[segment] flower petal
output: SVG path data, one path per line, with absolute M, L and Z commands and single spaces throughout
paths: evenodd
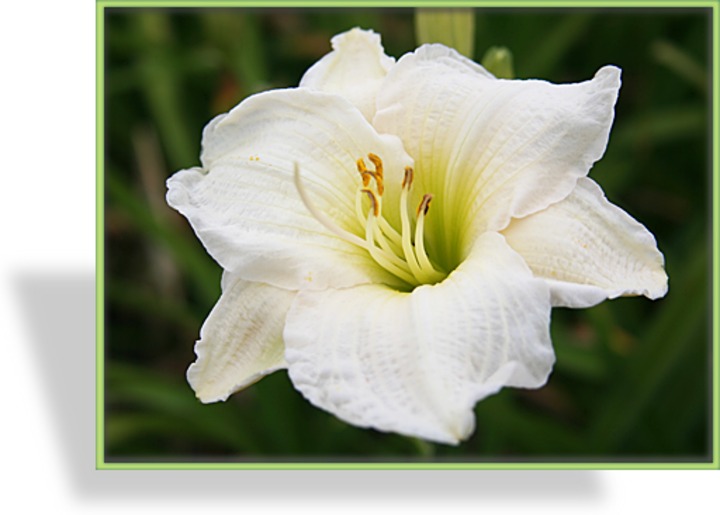
M 198 236 L 213 257 L 224 269 L 238 273 L 246 280 L 263 282 L 288 289 L 338 287 L 385 280 L 388 275 L 374 263 L 366 251 L 336 236 L 313 217 L 301 200 L 294 182 L 294 164 L 299 163 L 304 185 L 315 206 L 344 230 L 364 234 L 364 227 L 355 215 L 355 195 L 361 182 L 355 160 L 372 152 L 384 158 L 387 176 L 394 174 L 399 189 L 403 167 L 413 162 L 404 151 L 398 138 L 390 135 L 378 135 L 357 109 L 339 96 L 302 89 L 268 91 L 251 97 L 225 115 L 216 118 L 204 129 L 202 161 L 204 167 L 180 171 L 168 180 L 167 202 L 187 217 Z
M 587 174 L 592 164 L 604 154 L 614 113 L 614 106 L 620 84 L 620 69 L 609 66 L 600 69 L 591 81 L 576 84 L 556 85 L 540 80 L 497 80 L 481 67 L 456 52 L 441 45 L 425 45 L 412 54 L 404 55 L 389 72 L 384 86 L 378 95 L 378 110 L 373 121 L 378 130 L 400 135 L 407 151 L 414 159 L 418 194 L 429 192 L 436 196 L 434 208 L 443 210 L 443 215 L 428 219 L 430 246 L 445 247 L 447 260 L 458 264 L 469 250 L 478 234 L 504 229 L 512 217 L 527 216 L 565 198 L 572 190 L 578 178 Z
M 225 273 L 223 280 L 223 293 L 200 330 L 200 339 L 194 348 L 198 359 L 187 370 L 187 379 L 201 401 L 206 403 L 224 400 L 231 394 L 250 385 L 270 373 L 285 367 L 282 333 L 287 311 L 296 293 L 259 283 L 250 283 Z
M 441 284 L 420 286 L 410 293 L 401 293 L 380 285 L 363 285 L 347 289 L 300 292 L 289 311 L 284 336 L 290 377 L 297 389 L 314 404 L 353 424 L 448 443 L 456 443 L 474 430 L 473 407 L 476 401 L 496 392 L 503 386 L 538 387 L 544 384 L 550 372 L 554 359 L 549 337 L 550 300 L 547 285 L 534 278 L 524 262 L 497 233 L 487 233 L 480 238 L 470 257 Z
M 355 28 L 335 36 L 331 40 L 333 51 L 326 55 L 305 72 L 299 86 L 338 94 L 346 98 L 358 108 L 369 121 L 375 115 L 375 97 L 388 71 L 395 62 L 394 58 L 387 56 L 384 52 L 379 35 L 372 31 Z
M 581 178 L 568 198 L 526 218 L 514 220 L 503 232 L 508 242 L 526 261 L 535 274 L 549 280 L 554 306 L 575 307 L 589 307 L 607 298 L 613 298 L 623 295 L 642 295 L 655 300 L 667 292 L 667 276 L 663 268 L 664 260 L 651 233 L 623 210 L 607 201 L 600 187 L 589 178 Z

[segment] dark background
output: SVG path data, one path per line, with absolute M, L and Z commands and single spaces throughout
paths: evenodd
M 165 205 L 165 179 L 177 170 L 199 164 L 201 129 L 214 115 L 226 111 L 248 95 L 270 88 L 296 86 L 304 70 L 330 50 L 329 38 L 357 25 L 381 33 L 387 54 L 397 57 L 416 48 L 412 9 L 202 9 L 170 10 L 107 8 L 104 21 L 105 177 L 105 461 L 474 461 L 478 462 L 537 461 L 710 461 L 710 388 L 711 381 L 710 250 L 710 11 L 698 9 L 540 10 L 476 9 L 476 61 L 492 45 L 503 45 L 513 51 L 516 77 L 564 82 L 587 80 L 605 63 L 623 68 L 623 83 L 607 153 L 590 173 L 610 199 L 651 229 L 665 258 L 671 286 L 665 299 L 621 298 L 587 310 L 553 310 L 552 333 L 558 361 L 546 387 L 531 391 L 508 389 L 477 404 L 477 430 L 472 438 L 455 448 L 353 427 L 310 405 L 294 389 L 282 370 L 220 404 L 201 405 L 183 378 L 201 325 L 220 293 L 220 268 L 209 258 L 184 219 Z

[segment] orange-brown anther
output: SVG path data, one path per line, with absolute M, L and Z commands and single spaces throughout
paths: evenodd
M 417 213 L 416 213 L 419 217 L 421 210 L 423 213 L 423 215 L 426 215 L 429 209 L 429 205 L 434 195 L 430 194 L 425 194 L 419 206 L 418 205 Z
M 383 175 L 382 159 L 376 154 L 370 153 L 368 154 L 368 158 L 372 163 L 375 168 L 375 172 L 373 176 L 377 184 L 378 190 L 378 195 L 382 196 L 385 191 L 385 183 Z
M 408 190 L 409 189 L 413 181 L 414 173 L 413 168 L 409 166 L 406 166 L 404 176 L 401 187 L 404 189 L 407 185 Z
M 356 162 L 357 170 L 361 174 L 363 183 L 363 187 L 367 188 L 369 186 L 370 180 L 373 177 L 373 173 L 368 170 L 364 162 L 363 158 L 359 158 Z
M 375 168 L 375 172 L 379 178 L 383 179 L 383 164 L 381 158 L 375 154 L 371 153 L 368 153 L 368 158 L 373 164 Z
M 375 180 L 377 187 L 377 191 L 380 196 L 382 196 L 384 192 L 384 184 L 382 160 L 376 154 L 369 153 L 368 157 L 375 167 L 375 171 L 369 172 L 363 158 L 359 158 L 356 162 L 357 168 L 362 177 L 364 188 L 368 188 L 371 178 Z
M 375 195 L 370 189 L 362 189 L 361 191 L 367 194 L 370 199 L 374 216 L 377 217 L 379 214 L 379 204 Z
M 376 181 L 378 193 L 381 197 L 383 195 L 384 191 L 384 181 L 382 175 L 377 173 L 372 174 Z
M 372 179 L 376 179 L 376 175 L 372 172 L 366 171 L 361 173 L 363 183 L 363 187 L 367 188 L 369 186 L 371 178 Z

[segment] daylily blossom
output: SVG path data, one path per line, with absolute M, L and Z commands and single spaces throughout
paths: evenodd
M 585 308 L 622 295 L 643 295 L 654 300 L 667 292 L 667 278 L 654 237 L 627 213 L 610 203 L 587 173 L 606 148 L 620 84 L 620 69 L 606 65 L 589 81 L 561 86 L 538 80 L 499 80 L 482 67 L 443 45 L 425 45 L 395 61 L 384 53 L 378 34 L 355 28 L 332 39 L 333 50 L 305 72 L 299 87 L 258 93 L 211 121 L 203 131 L 201 167 L 179 171 L 168 180 L 167 203 L 185 215 L 210 254 L 223 268 L 222 295 L 202 327 L 196 347 L 197 361 L 187 370 L 189 382 L 202 402 L 220 401 L 275 370 L 287 368 L 292 383 L 311 403 L 354 425 L 455 444 L 474 432 L 474 404 L 505 386 L 535 388 L 545 385 L 555 360 L 549 333 L 551 307 Z

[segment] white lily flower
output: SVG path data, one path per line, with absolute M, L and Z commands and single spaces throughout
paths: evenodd
M 473 405 L 505 386 L 536 388 L 545 384 L 555 361 L 548 331 L 552 306 L 585 307 L 622 295 L 664 296 L 668 287 L 662 257 L 651 234 L 625 212 L 607 201 L 598 185 L 585 176 L 606 149 L 620 82 L 620 69 L 603 66 L 591 81 L 557 86 L 540 80 L 499 80 L 478 65 L 443 45 L 425 45 L 395 61 L 384 54 L 378 34 L 357 28 L 333 38 L 333 51 L 308 70 L 297 88 L 270 91 L 251 96 L 204 128 L 201 167 L 180 171 L 168 180 L 168 203 L 186 216 L 210 254 L 224 269 L 222 296 L 203 326 L 187 378 L 202 402 L 217 402 L 274 370 L 287 367 L 294 386 L 313 404 L 352 424 L 448 443 L 466 439 L 474 429 Z

